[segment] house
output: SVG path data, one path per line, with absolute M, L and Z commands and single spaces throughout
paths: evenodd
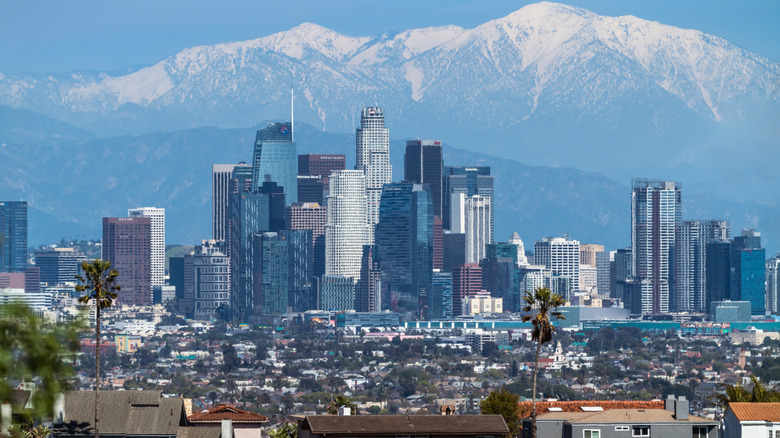
M 201 425 L 192 427 L 187 419 L 185 405 L 186 400 L 181 398 L 163 398 L 161 391 L 101 391 L 99 397 L 99 435 L 109 438 L 234 438 L 232 425 L 229 419 L 214 425 Z M 81 438 L 94 437 L 95 391 L 70 391 L 65 393 L 62 399 L 56 406 L 51 436 L 55 438 Z
M 268 423 L 268 418 L 262 415 L 239 409 L 225 404 L 221 404 L 204 411 L 187 416 L 191 428 L 202 427 L 221 427 L 223 422 L 229 420 L 233 429 L 234 438 L 260 438 L 262 435 L 262 428 L 264 424 Z
M 635 401 L 629 400 L 625 401 L 615 400 L 592 400 L 562 401 L 558 400 L 548 401 L 536 401 L 537 414 L 539 415 L 550 412 L 593 412 L 614 409 L 665 409 L 664 401 L 660 400 L 642 401 Z M 519 402 L 520 414 L 520 418 L 530 417 L 532 409 L 532 401 Z
M 320 438 L 336 436 L 340 438 L 358 438 L 362 437 L 381 438 L 388 438 L 426 436 L 430 438 L 439 437 L 484 438 L 501 438 L 510 431 L 500 415 L 435 415 L 431 416 L 419 415 L 387 415 L 383 416 L 371 415 L 352 416 L 348 415 L 316 415 L 305 417 L 298 430 L 300 438 Z
M 670 396 L 665 402 L 665 409 L 607 409 L 591 408 L 587 411 L 575 412 L 554 411 L 539 415 L 537 419 L 537 437 L 542 438 L 565 438 L 575 437 L 592 438 L 653 437 L 676 438 L 716 438 L 718 434 L 718 422 L 716 421 L 689 415 L 689 403 L 683 396 L 676 399 Z M 531 418 L 523 418 L 523 438 L 531 437 Z
M 724 438 L 733 438 L 763 437 L 780 438 L 780 403 L 763 403 L 733 402 L 729 404 L 723 419 L 724 427 Z

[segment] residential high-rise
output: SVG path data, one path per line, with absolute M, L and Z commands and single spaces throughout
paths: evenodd
M 670 298 L 673 270 L 672 262 L 677 226 L 681 222 L 682 206 L 680 184 L 676 182 L 646 179 L 633 179 L 632 184 L 632 221 L 631 226 L 633 272 L 641 290 L 641 314 L 656 314 L 669 312 L 672 305 Z
M 348 277 L 336 275 L 329 275 L 327 274 L 322 277 L 319 304 L 321 310 L 335 311 L 342 310 L 355 310 L 355 283 L 352 277 Z
M 254 269 L 257 255 L 254 250 L 253 235 L 264 232 L 276 232 L 284 229 L 284 201 L 285 195 L 276 183 L 270 182 L 264 182 L 259 191 L 255 192 L 242 191 L 231 194 L 229 224 L 231 228 L 228 241 L 231 267 L 231 313 L 233 318 L 246 321 L 252 317 L 256 305 L 255 300 L 255 273 Z M 241 186 L 241 181 L 235 177 L 232 186 Z
M 434 215 L 441 217 L 443 205 L 442 194 L 442 183 L 443 169 L 442 146 L 441 141 L 435 140 L 418 140 L 407 140 L 404 158 L 404 180 L 422 184 L 428 184 L 432 199 L 434 211 Z
M 445 166 L 443 177 L 443 225 L 444 229 L 451 230 L 452 224 L 451 220 L 452 200 L 452 195 L 462 193 L 468 196 L 479 195 L 485 197 L 493 198 L 493 178 L 490 174 L 490 166 L 476 166 L 472 167 L 456 166 Z M 491 214 L 491 225 L 493 222 L 493 218 Z
M 255 294 L 255 314 L 269 316 L 281 316 L 290 310 L 299 311 L 312 310 L 316 305 L 316 300 L 312 294 L 311 255 L 311 230 L 284 230 L 278 232 L 255 234 L 253 243 L 255 247 L 255 272 L 258 280 L 254 282 Z
M 780 252 L 777 255 L 766 262 L 766 311 L 772 314 L 777 315 L 780 311 Z
M 750 229 L 742 230 L 741 236 L 734 237 L 731 247 L 731 295 L 737 300 L 751 302 L 751 315 L 764 315 L 766 307 L 765 300 L 765 271 L 766 267 L 765 254 L 765 249 L 761 248 L 760 233 Z
M 429 304 L 428 315 L 429 319 L 448 319 L 453 317 L 453 280 L 452 273 L 435 271 L 432 275 L 432 283 L 431 290 L 429 294 Z
M 617 251 L 602 251 L 596 253 L 597 283 L 598 294 L 602 297 L 611 297 L 611 281 L 610 281 L 611 265 Z
M 326 258 L 325 275 L 349 277 L 356 281 L 360 278 L 361 261 L 363 250 L 363 245 L 370 244 L 369 238 L 371 226 L 367 220 L 366 177 L 362 170 L 346 170 L 333 172 L 329 178 L 330 192 L 328 199 L 327 220 L 325 228 L 326 244 Z
M 75 275 L 79 274 L 81 262 L 86 260 L 85 254 L 72 248 L 53 248 L 53 249 L 42 251 L 35 254 L 35 265 L 40 268 L 40 281 L 52 285 L 61 284 L 67 282 L 73 282 Z
M 325 273 L 325 227 L 327 219 L 327 212 L 326 207 L 316 203 L 304 203 L 298 202 L 286 208 L 285 217 L 286 224 L 284 229 L 291 230 L 311 230 L 313 256 L 313 275 L 318 278 Z
M 252 189 L 258 192 L 264 182 L 269 181 L 275 182 L 283 189 L 287 206 L 297 201 L 297 165 L 298 159 L 295 142 L 293 140 L 293 128 L 291 122 L 271 123 L 266 127 L 257 131 L 252 164 Z
M 374 227 L 379 219 L 379 208 L 383 185 L 392 181 L 392 167 L 390 163 L 389 148 L 389 130 L 385 126 L 384 113 L 382 108 L 374 107 L 368 107 L 361 110 L 361 125 L 356 131 L 356 164 L 355 169 L 363 172 L 365 176 L 365 187 L 367 207 L 367 222 L 370 226 L 369 230 L 368 243 L 373 243 L 373 237 Z
M 147 217 L 108 217 L 103 219 L 102 259 L 110 261 L 113 269 L 118 270 L 119 274 L 117 282 L 121 287 L 121 291 L 118 295 L 117 300 L 120 304 L 137 305 L 150 305 L 152 301 L 151 268 L 152 264 L 151 239 L 152 219 Z
M 469 196 L 463 193 L 456 193 L 451 196 L 451 232 L 465 234 L 465 255 L 467 263 L 477 263 L 485 257 L 485 246 L 493 242 L 493 212 L 492 197 L 477 195 Z
M 571 289 L 561 296 L 569 302 L 572 293 L 580 290 L 579 280 L 580 274 L 580 242 L 576 240 L 569 240 L 568 237 L 564 238 L 560 237 L 555 238 L 547 237 L 541 241 L 535 243 L 534 250 L 534 263 L 544 267 L 552 271 L 555 275 L 560 276 L 568 277 L 570 280 Z
M 128 217 L 145 217 L 151 219 L 151 283 L 152 287 L 165 285 L 165 209 L 153 207 L 143 207 L 143 208 L 128 209 Z
M 226 241 L 228 227 L 227 222 L 229 214 L 229 204 L 230 182 L 233 178 L 233 173 L 236 167 L 244 167 L 251 169 L 250 165 L 244 162 L 236 164 L 212 164 L 212 238 L 216 240 Z
M 197 320 L 208 320 L 217 316 L 217 311 L 221 306 L 226 311 L 230 304 L 230 263 L 226 251 L 226 242 L 217 240 L 202 240 L 200 245 L 196 246 L 193 252 L 184 256 L 183 301 L 192 301 L 182 306 L 190 311 L 188 316 Z
M 468 263 L 459 266 L 454 269 L 452 273 L 452 291 L 453 317 L 465 315 L 464 300 L 469 297 L 476 296 L 482 289 L 482 270 L 479 264 Z
M 439 270 L 443 269 L 444 263 L 443 233 L 442 218 L 439 216 L 434 216 L 433 221 L 433 269 Z
M 423 317 L 428 304 L 427 294 L 430 287 L 433 258 L 433 207 L 430 193 L 420 184 L 405 181 L 386 184 L 382 193 L 379 215 L 379 221 L 376 227 L 375 241 L 381 274 L 382 296 L 383 308 Z
M 27 214 L 28 206 L 26 201 L 0 201 L 0 272 L 23 272 L 27 264 Z
M 674 254 L 674 268 L 673 309 L 678 312 L 694 312 L 705 313 L 709 311 L 707 297 L 707 273 L 706 250 L 707 244 L 720 239 L 728 239 L 730 235 L 730 228 L 727 221 L 696 221 L 684 221 L 679 224 L 676 230 Z

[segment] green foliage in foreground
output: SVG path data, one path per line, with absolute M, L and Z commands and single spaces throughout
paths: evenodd
M 20 381 L 34 381 L 37 386 L 33 399 L 36 416 L 51 416 L 56 396 L 68 388 L 68 380 L 74 374 L 69 362 L 78 350 L 78 326 L 74 324 L 62 324 L 55 326 L 46 324 L 26 306 L 16 304 L 0 305 L 0 404 L 11 401 L 15 385 Z

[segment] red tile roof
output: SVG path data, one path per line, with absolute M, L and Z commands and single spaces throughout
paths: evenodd
M 550 412 L 549 408 L 560 408 L 560 412 L 583 412 L 582 407 L 600 407 L 604 410 L 617 409 L 664 409 L 664 401 L 660 400 L 644 401 L 635 401 L 629 400 L 625 401 L 607 400 L 582 400 L 578 401 L 537 401 L 536 406 L 538 415 Z M 532 401 L 519 402 L 520 412 L 520 418 L 530 417 L 532 409 Z
M 728 407 L 735 415 L 739 421 L 761 421 L 780 422 L 780 403 L 761 403 L 739 402 L 729 403 Z
M 263 423 L 268 422 L 268 418 L 262 415 L 236 408 L 228 405 L 220 404 L 205 411 L 194 413 L 187 418 L 191 423 L 215 423 L 220 422 L 224 419 L 228 419 L 235 423 Z

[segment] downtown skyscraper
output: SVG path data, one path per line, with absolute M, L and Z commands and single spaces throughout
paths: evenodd
M 27 201 L 6 201 L 0 203 L 0 272 L 23 272 L 27 264 Z
M 404 180 L 429 185 L 428 190 L 432 197 L 434 211 L 434 215 L 441 217 L 443 205 L 443 190 L 442 186 L 443 176 L 443 160 L 442 145 L 441 141 L 435 140 L 418 140 L 407 141 L 404 159 Z
M 367 222 L 370 226 L 369 230 L 368 243 L 373 243 L 374 227 L 379 219 L 379 209 L 383 185 L 392 181 L 392 167 L 390 163 L 389 148 L 389 130 L 385 126 L 384 113 L 382 108 L 374 107 L 367 107 L 361 111 L 361 125 L 356 131 L 356 164 L 355 169 L 363 172 L 365 176 L 365 185 L 367 208 Z
M 165 209 L 153 207 L 143 207 L 128 210 L 128 217 L 143 217 L 150 218 L 151 222 L 151 282 L 152 288 L 165 285 Z
M 145 217 L 103 217 L 102 259 L 110 261 L 113 269 L 120 271 L 117 281 L 122 287 L 117 299 L 119 303 L 130 305 L 152 305 L 151 267 L 152 263 L 151 256 L 152 219 Z
M 296 150 L 296 145 L 293 140 L 293 128 L 290 122 L 272 123 L 266 127 L 257 131 L 252 164 L 252 191 L 259 191 L 264 182 L 271 181 L 276 183 L 284 190 L 286 205 L 297 202 L 297 192 L 298 182 L 297 174 L 298 158 Z
M 354 283 L 359 279 L 361 271 L 361 262 L 363 251 L 363 245 L 368 245 L 371 227 L 367 220 L 367 202 L 366 177 L 362 170 L 344 170 L 334 172 L 330 175 L 329 182 L 330 193 L 328 197 L 327 220 L 325 228 L 326 244 L 326 259 L 325 274 L 331 276 L 339 276 L 352 278 Z
M 638 284 L 631 302 L 636 302 L 642 314 L 654 314 L 670 312 L 670 294 L 672 286 L 673 256 L 677 226 L 681 223 L 682 205 L 680 184 L 676 182 L 650 179 L 633 179 L 632 184 L 631 228 L 633 272 Z
M 674 256 L 674 287 L 673 291 L 674 305 L 674 310 L 678 312 L 708 312 L 707 287 L 707 245 L 713 242 L 730 239 L 730 226 L 726 220 L 694 220 L 681 222 L 676 229 Z

